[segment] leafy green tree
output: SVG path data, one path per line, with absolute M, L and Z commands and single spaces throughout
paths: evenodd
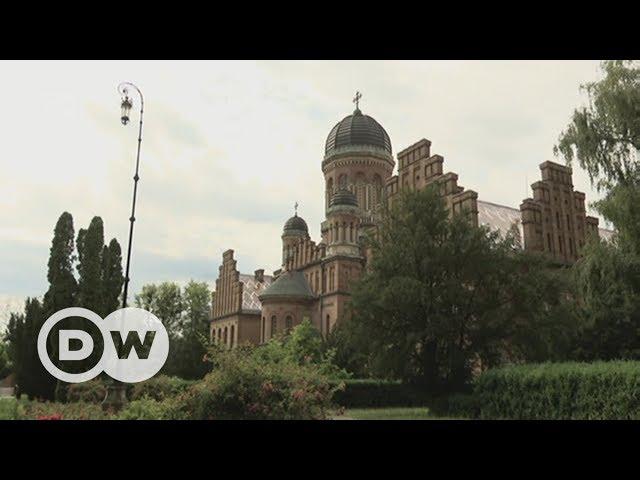
M 9 354 L 9 349 L 7 343 L 3 337 L 0 341 L 0 380 L 6 377 L 13 371 L 12 367 L 12 363 Z
M 637 153 L 640 148 L 640 64 L 635 61 L 618 61 L 604 61 L 602 65 L 605 76 L 599 81 L 588 83 L 582 86 L 589 98 L 588 105 L 574 111 L 571 123 L 561 135 L 555 151 L 561 154 L 570 164 L 574 159 L 589 173 L 592 183 L 598 188 L 608 189 L 617 185 L 635 184 L 640 175 Z
M 553 288 L 543 258 L 523 253 L 515 249 L 513 236 L 502 239 L 497 232 L 489 232 L 487 228 L 473 226 L 465 214 L 457 214 L 451 218 L 436 188 L 428 188 L 417 192 L 406 192 L 386 211 L 377 235 L 370 240 L 374 254 L 370 269 L 355 286 L 352 295 L 352 317 L 348 322 L 352 347 L 367 355 L 368 370 L 373 374 L 397 377 L 409 381 L 422 383 L 432 390 L 463 388 L 474 366 L 492 366 L 504 361 L 506 355 L 522 356 L 528 349 L 515 343 L 537 329 L 537 325 L 554 313 L 560 291 Z M 536 341 L 545 343 L 541 337 Z
M 142 308 L 156 315 L 163 323 L 168 333 L 170 340 L 172 340 L 179 335 L 182 329 L 182 321 L 184 304 L 181 290 L 178 284 L 171 282 L 163 282 L 157 285 L 153 284 L 144 285 L 140 293 L 135 296 L 135 303 L 137 307 Z
M 143 308 L 151 312 L 161 320 L 167 329 L 170 341 L 170 348 L 169 357 L 161 373 L 168 375 L 173 375 L 189 379 L 202 378 L 210 369 L 210 365 L 204 361 L 207 350 L 211 304 L 211 293 L 206 283 L 191 281 L 181 290 L 177 283 L 167 282 L 144 285 L 140 293 L 135 296 L 136 307 Z
M 573 266 L 576 305 L 575 309 L 580 319 L 580 332 L 575 342 L 575 355 L 581 359 L 640 358 L 640 341 L 636 341 L 640 327 L 640 209 L 640 171 L 638 153 L 640 146 L 640 64 L 636 61 L 605 61 L 602 65 L 604 75 L 601 80 L 584 85 L 589 100 L 588 105 L 575 110 L 571 122 L 561 135 L 556 150 L 569 163 L 576 161 L 588 172 L 593 185 L 605 193 L 605 198 L 593 204 L 599 213 L 613 223 L 616 230 L 612 242 L 592 241 L 583 250 L 583 258 Z
M 212 296 L 206 282 L 197 282 L 192 280 L 184 287 L 182 296 L 184 309 L 181 324 L 181 334 L 174 343 L 174 356 L 175 360 L 172 364 L 173 370 L 171 374 L 187 379 L 202 378 L 210 369 L 210 365 L 203 360 L 207 352 Z
M 578 337 L 575 346 L 575 356 L 581 360 L 640 359 L 640 341 L 638 335 L 640 331 L 640 257 L 632 250 L 621 248 L 615 239 L 613 242 L 595 241 L 589 242 L 585 249 L 584 256 L 573 268 L 577 302 L 576 306 L 577 314 L 582 320 Z

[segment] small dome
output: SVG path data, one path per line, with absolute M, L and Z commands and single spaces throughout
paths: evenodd
M 296 214 L 287 220 L 284 226 L 283 234 L 300 235 L 308 235 L 308 227 L 304 219 Z
M 360 110 L 356 109 L 353 114 L 346 117 L 335 125 L 328 135 L 325 146 L 325 154 L 328 154 L 335 149 L 342 147 L 354 145 L 375 147 L 384 150 L 391 155 L 392 149 L 390 139 L 387 133 L 381 125 L 373 118 L 367 115 L 362 114 Z
M 340 189 L 331 197 L 329 207 L 341 205 L 358 207 L 358 203 L 357 198 L 354 193 L 346 189 Z
M 311 300 L 315 297 L 308 284 L 303 273 L 296 271 L 288 271 L 283 273 L 267 288 L 264 291 L 259 297 L 261 302 L 271 299 L 277 299 L 285 297 Z

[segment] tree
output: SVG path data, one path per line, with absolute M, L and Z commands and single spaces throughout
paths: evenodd
M 163 323 L 171 341 L 180 333 L 182 327 L 182 313 L 184 308 L 182 294 L 180 287 L 176 283 L 170 282 L 163 282 L 157 285 L 153 284 L 144 285 L 140 294 L 135 295 L 135 303 L 137 307 L 142 308 L 156 315 Z
M 633 61 L 606 61 L 601 65 L 606 76 L 599 81 L 585 84 L 581 88 L 587 92 L 590 104 L 574 111 L 571 123 L 561 135 L 554 152 L 561 154 L 570 164 L 575 158 L 588 173 L 593 184 L 598 188 L 608 189 L 617 185 L 635 185 L 640 175 L 637 153 L 640 148 L 640 63 Z
M 56 224 L 49 257 L 47 278 L 49 283 L 49 288 L 45 294 L 43 302 L 47 317 L 60 310 L 74 305 L 77 288 L 77 283 L 73 273 L 73 265 L 76 258 L 74 251 L 74 232 L 73 219 L 70 213 L 64 211 L 59 218 Z
M 170 341 L 169 357 L 161 373 L 192 379 L 201 378 L 209 371 L 210 365 L 203 361 L 207 350 L 211 304 L 211 293 L 205 282 L 196 282 L 192 280 L 181 290 L 177 283 L 167 282 L 144 285 L 140 293 L 135 296 L 136 306 L 150 311 L 162 321 L 168 333 Z
M 640 63 L 633 61 L 607 61 L 602 64 L 604 76 L 600 81 L 589 83 L 582 87 L 588 94 L 589 104 L 575 111 L 571 123 L 561 135 L 555 150 L 562 155 L 569 164 L 575 159 L 589 174 L 593 186 L 605 192 L 605 197 L 592 205 L 608 220 L 612 222 L 616 230 L 612 242 L 591 241 L 583 251 L 583 258 L 573 266 L 575 309 L 580 319 L 580 331 L 575 343 L 575 355 L 580 359 L 640 358 L 640 341 L 636 340 L 640 327 L 640 213 L 638 206 L 640 199 L 640 171 L 638 153 L 640 146 Z
M 513 236 L 502 239 L 497 232 L 489 232 L 487 228 L 473 226 L 465 214 L 456 214 L 451 218 L 437 189 L 431 187 L 417 192 L 404 192 L 385 213 L 376 237 L 369 239 L 373 252 L 371 268 L 355 286 L 352 293 L 352 317 L 347 323 L 355 349 L 365 352 L 370 372 L 421 383 L 434 390 L 463 388 L 474 366 L 490 367 L 503 361 L 506 355 L 525 355 L 528 349 L 515 343 L 535 331 L 538 324 L 554 313 L 559 289 L 553 289 L 543 258 L 530 255 L 515 249 Z M 544 342 L 540 335 L 535 341 Z
M 109 246 L 104 246 L 102 256 L 102 275 L 103 307 L 101 314 L 103 317 L 120 308 L 120 297 L 124 281 L 122 263 L 122 254 L 120 245 L 115 238 L 110 241 Z
M 37 350 L 37 340 L 38 334 L 46 318 L 44 314 L 43 306 L 37 298 L 26 298 L 24 314 L 11 314 L 7 329 L 6 338 L 8 345 L 9 356 L 14 367 L 19 394 L 24 394 L 31 398 L 38 398 L 50 400 L 54 398 L 54 392 L 56 385 L 56 379 L 47 372 L 40 361 Z
M 10 359 L 8 345 L 3 337 L 0 341 L 0 380 L 8 376 L 13 370 L 11 358 Z
M 104 314 L 104 290 L 102 270 L 103 270 L 102 257 L 104 246 L 104 228 L 102 219 L 94 216 L 87 230 L 81 229 L 78 234 L 77 245 L 79 262 L 77 268 L 79 274 L 78 291 L 78 305 L 91 310 L 99 314 Z

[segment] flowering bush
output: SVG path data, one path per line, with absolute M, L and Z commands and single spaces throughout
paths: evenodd
M 216 346 L 210 347 L 209 356 L 213 364 L 213 371 L 202 380 L 177 397 L 168 408 L 170 418 L 211 419 L 325 419 L 333 406 L 331 399 L 337 387 L 331 384 L 327 375 L 323 373 L 314 365 L 299 364 L 277 350 L 278 346 L 270 345 L 269 356 L 259 347 L 240 347 L 230 351 Z
M 101 420 L 113 418 L 111 414 L 103 412 L 101 406 L 96 404 L 82 402 L 64 403 L 31 401 L 19 401 L 23 404 L 24 412 L 23 418 L 27 419 L 58 420 Z

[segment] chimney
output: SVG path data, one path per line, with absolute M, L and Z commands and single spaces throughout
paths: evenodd
M 263 282 L 264 280 L 264 269 L 256 269 L 254 273 L 254 277 L 257 282 Z

